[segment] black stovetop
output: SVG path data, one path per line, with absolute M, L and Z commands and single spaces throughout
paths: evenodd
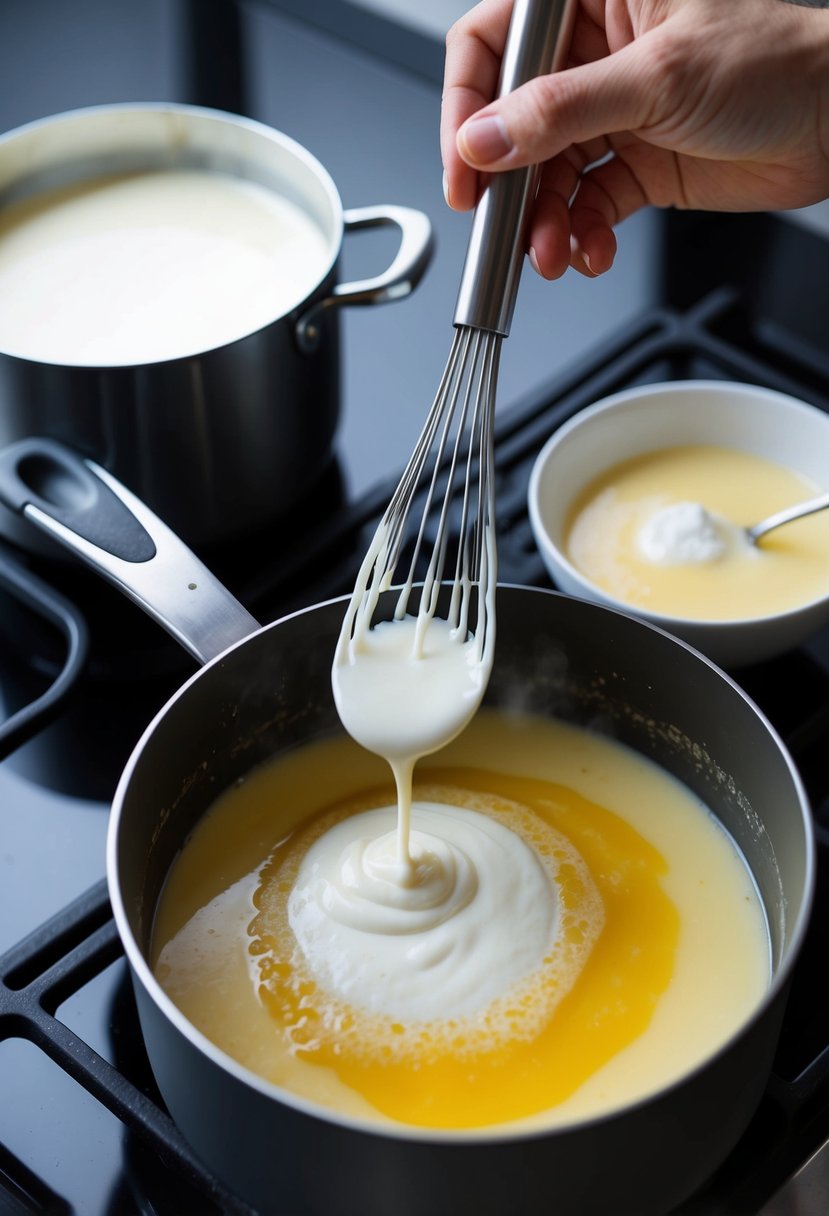
M 191 1155 L 160 1103 L 145 1059 L 124 958 L 103 885 L 108 802 L 132 745 L 156 709 L 194 669 L 189 658 L 111 589 L 75 567 L 34 562 L 0 542 L 0 715 L 42 698 L 43 719 L 23 714 L 0 754 L 0 1214 L 5 1215 L 182 1216 L 244 1211 Z M 200 554 L 261 622 L 351 589 L 358 561 L 415 435 L 448 351 L 451 313 L 468 224 L 444 210 L 434 143 L 440 84 L 378 59 L 324 30 L 310 29 L 263 3 L 249 6 L 257 31 L 245 44 L 250 112 L 302 140 L 329 166 L 348 206 L 389 200 L 422 207 L 434 218 L 440 246 L 436 262 L 411 302 L 344 319 L 343 418 L 336 455 L 313 509 L 300 513 L 304 523 L 226 550 Z M 522 283 L 513 331 L 504 349 L 497 419 L 497 507 L 500 577 L 505 582 L 550 586 L 533 543 L 526 510 L 528 470 L 552 429 L 585 405 L 626 385 L 670 379 L 725 378 L 765 384 L 829 410 L 829 241 L 774 217 L 661 217 L 651 213 L 623 226 L 619 264 L 605 282 Z M 817 900 L 808 941 L 798 965 L 772 1077 L 755 1120 L 710 1187 L 681 1209 L 684 1216 L 771 1216 L 770 1197 L 829 1135 L 829 1029 L 822 984 L 829 943 L 829 630 L 782 659 L 734 674 L 781 731 L 805 780 L 815 813 L 819 851 Z M 125 0 L 85 0 L 76 7 L 50 3 L 50 30 L 22 37 L 30 6 L 10 0 L 0 17 L 0 68 L 27 82 L 4 126 L 78 104 L 152 96 L 222 102 L 174 87 L 170 53 L 160 42 L 170 9 L 219 11 L 223 1 L 148 0 L 141 13 Z M 72 67 L 58 52 L 71 35 L 69 11 L 96 49 Z M 1 27 L 12 9 L 23 32 L 17 40 Z M 47 73 L 39 56 L 46 38 L 55 68 Z M 319 86 L 302 94 L 300 84 L 312 76 Z
M 244 1211 L 194 1159 L 163 1109 L 144 1056 L 125 964 L 101 880 L 0 957 L 0 1066 L 4 1080 L 0 1117 L 0 1211 L 40 1212 L 196 1214 L 213 1210 Z M 829 934 L 829 774 L 824 759 L 829 736 L 829 629 L 797 652 L 734 674 L 785 737 L 806 784 L 818 823 L 819 879 L 812 928 L 797 969 L 773 1074 L 760 1108 L 743 1140 L 703 1194 L 681 1209 L 689 1216 L 756 1212 L 829 1134 L 829 1027 L 822 999 Z M 503 581 L 550 586 L 532 541 L 525 504 L 529 469 L 542 441 L 557 425 L 587 404 L 626 385 L 681 378 L 740 379 L 791 392 L 829 411 L 829 359 L 805 345 L 793 352 L 782 333 L 766 333 L 743 295 L 729 287 L 711 292 L 690 309 L 653 308 L 543 393 L 503 411 L 499 419 L 496 456 L 500 569 Z M 6 868 L 32 874 L 19 849 L 37 857 L 40 835 L 72 808 L 75 829 L 84 814 L 95 822 L 86 843 L 77 838 L 65 860 L 68 868 L 105 824 L 105 806 L 37 787 L 38 774 L 59 773 L 68 753 L 77 756 L 67 783 L 82 783 L 87 767 L 107 781 L 106 770 L 121 763 L 116 747 L 129 748 L 131 726 L 110 736 L 116 755 L 102 756 L 99 737 L 90 737 L 90 721 L 129 699 L 142 712 L 188 673 L 172 644 L 150 641 L 154 630 L 133 639 L 133 651 L 112 656 L 110 639 L 92 627 L 89 657 L 74 690 L 49 727 L 34 728 L 34 739 L 0 766 L 0 789 L 6 815 L 34 816 L 4 848 Z M 234 577 L 236 592 L 263 621 L 350 589 L 370 531 L 392 490 L 391 482 L 315 520 L 302 539 L 248 577 Z M 90 594 L 84 578 L 65 573 L 57 580 L 80 600 Z M 6 603 L 6 668 L 11 647 L 8 627 L 18 622 L 17 608 Z M 44 687 L 61 665 L 43 660 L 38 678 Z M 34 813 L 25 801 L 38 788 Z

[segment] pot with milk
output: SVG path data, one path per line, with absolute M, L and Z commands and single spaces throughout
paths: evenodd
M 0 137 L 0 445 L 32 436 L 61 440 L 113 472 L 192 544 L 213 544 L 266 527 L 315 488 L 332 463 L 332 442 L 339 415 L 339 309 L 351 303 L 370 304 L 401 298 L 414 288 L 430 260 L 431 228 L 424 214 L 391 204 L 344 212 L 335 185 L 322 165 L 295 141 L 257 122 L 212 110 L 172 105 L 97 106 L 37 121 Z M 389 224 L 400 231 L 401 248 L 388 270 L 355 284 L 338 283 L 341 245 L 348 230 Z M 25 547 L 38 547 L 36 533 L 3 514 L 0 529 Z

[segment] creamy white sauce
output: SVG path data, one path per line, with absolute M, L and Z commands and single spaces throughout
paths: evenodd
M 695 564 L 714 562 L 741 545 L 749 545 L 741 530 L 726 520 L 708 511 L 702 503 L 683 501 L 666 506 L 649 516 L 639 531 L 637 539 L 640 552 L 647 561 L 662 565 Z
M 559 916 L 555 887 L 555 858 L 548 854 L 546 870 L 538 854 L 514 830 L 479 812 L 435 803 L 417 803 L 413 810 L 410 848 L 415 871 L 414 880 L 401 884 L 397 859 L 394 807 L 364 812 L 339 823 L 314 842 L 304 858 L 288 906 L 289 921 L 313 978 L 352 1006 L 406 1020 L 462 1017 L 482 1010 L 507 989 L 541 966 L 555 939 Z
M 383 621 L 368 629 L 357 626 L 350 642 L 340 645 L 331 676 L 336 706 L 345 729 L 362 746 L 389 761 L 397 785 L 399 814 L 397 859 L 400 882 L 415 881 L 409 846 L 412 771 L 417 760 L 445 746 L 467 725 L 479 706 L 489 677 L 489 664 L 482 661 L 475 638 L 461 638 L 448 621 L 433 617 L 424 629 L 416 617 L 405 617 L 401 620 Z
M 196 169 L 148 172 L 113 176 L 36 196 L 0 211 L 0 349 L 21 357 L 72 365 L 133 365 L 181 357 L 226 344 L 256 331 L 298 305 L 323 277 L 333 257 L 329 241 L 318 224 L 292 202 L 261 185 L 222 173 Z
M 451 622 L 426 612 L 369 625 L 380 592 L 377 570 L 384 568 L 389 537 L 381 525 L 365 564 L 339 642 L 331 675 L 335 701 L 345 729 L 362 746 L 387 760 L 394 772 L 398 808 L 351 817 L 324 834 L 309 851 L 290 901 L 289 921 L 314 979 L 343 1000 L 376 1013 L 411 1018 L 462 1017 L 479 1012 L 538 970 L 556 943 L 558 896 L 554 870 L 544 868 L 535 849 L 510 827 L 469 809 L 411 803 L 412 775 L 417 760 L 449 744 L 473 718 L 487 685 L 492 665 L 492 635 L 468 634 L 463 611 L 451 613 Z

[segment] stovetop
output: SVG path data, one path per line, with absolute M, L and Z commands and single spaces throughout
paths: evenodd
M 100 879 L 30 934 L 16 936 L 0 958 L 0 1211 L 18 1213 L 175 1214 L 246 1211 L 196 1160 L 164 1111 L 144 1056 L 124 958 Z M 825 961 L 829 951 L 829 772 L 824 760 L 829 734 L 829 629 L 806 646 L 780 659 L 734 673 L 785 738 L 805 781 L 815 813 L 820 856 L 817 899 L 810 933 L 797 970 L 771 1079 L 759 1110 L 744 1138 L 705 1191 L 681 1208 L 682 1216 L 786 1212 L 766 1204 L 829 1135 L 829 1026 L 822 998 Z M 712 291 L 691 309 L 652 308 L 569 374 L 500 414 L 497 427 L 496 486 L 500 572 L 502 581 L 550 587 L 531 537 L 525 502 L 529 470 L 542 441 L 568 417 L 594 400 L 627 385 L 679 378 L 741 379 L 793 393 L 829 411 L 829 360 L 816 349 L 798 347 L 794 356 L 783 335 L 764 332 L 741 293 L 729 288 Z M 73 882 L 85 871 L 78 859 L 95 853 L 106 824 L 106 803 L 47 789 L 48 773 L 66 770 L 66 753 L 79 748 L 71 779 L 84 784 L 83 746 L 99 779 L 121 763 L 133 723 L 188 674 L 189 662 L 152 627 L 133 640 L 132 650 L 113 659 L 110 640 L 90 629 L 86 658 L 67 677 L 53 658 L 37 663 L 41 689 L 63 677 L 70 689 L 66 701 L 44 706 L 51 725 L 27 727 L 35 736 L 0 766 L 3 823 L 17 824 L 2 837 L 3 907 L 19 900 L 30 910 L 39 854 L 53 830 L 61 834 Z M 303 536 L 245 578 L 228 566 L 236 591 L 261 621 L 350 590 L 368 537 L 392 490 L 392 480 L 310 523 Z M 125 730 L 111 732 L 108 757 L 89 724 L 118 704 L 130 703 Z M 16 595 L 7 591 L 2 625 L 4 671 L 9 669 L 19 618 Z M 81 600 L 90 593 L 83 577 L 64 570 L 54 581 Z M 84 650 L 83 628 L 65 627 L 63 654 Z
M 157 708 L 195 670 L 191 660 L 137 610 L 85 570 L 32 560 L 0 543 L 0 715 L 18 714 L 0 745 L 0 1215 L 5 1216 L 199 1216 L 246 1211 L 191 1154 L 160 1102 L 144 1053 L 123 953 L 111 916 L 103 878 L 108 801 L 133 744 Z M 334 460 L 323 482 L 286 527 L 201 556 L 262 623 L 350 589 L 369 536 L 388 499 L 448 352 L 450 316 L 469 225 L 443 207 L 436 147 L 440 58 L 429 51 L 417 77 L 399 67 L 410 48 L 396 37 L 387 59 L 371 57 L 359 46 L 360 21 L 349 24 L 347 39 L 304 25 L 300 3 L 236 5 L 217 0 L 174 3 L 185 14 L 246 9 L 256 32 L 201 26 L 201 53 L 244 55 L 248 74 L 244 91 L 235 57 L 223 95 L 188 59 L 187 92 L 172 82 L 174 57 L 164 41 L 168 0 L 150 0 L 140 9 L 125 0 L 79 0 L 77 7 L 50 3 L 49 31 L 23 38 L 31 6 L 11 0 L 0 17 L 0 74 L 22 81 L 0 104 L 5 126 L 74 105 L 151 96 L 239 107 L 303 141 L 329 167 L 347 206 L 394 201 L 424 208 L 436 222 L 439 256 L 412 301 L 344 318 L 343 417 Z M 700 217 L 649 213 L 624 224 L 617 268 L 603 281 L 524 282 L 502 364 L 496 432 L 496 487 L 500 577 L 504 582 L 550 586 L 528 526 L 526 490 L 532 460 L 551 430 L 592 401 L 631 384 L 692 377 L 735 379 L 767 385 L 829 410 L 829 242 L 772 216 Z M 829 947 L 829 629 L 782 659 L 734 673 L 783 735 L 801 772 L 814 807 L 819 853 L 818 887 L 812 927 L 796 973 L 772 1076 L 752 1126 L 714 1179 L 675 1216 L 820 1216 L 829 1209 L 829 1150 L 795 1182 L 789 1181 L 829 1137 L 829 1025 L 821 984 Z M 97 52 L 76 60 L 61 53 L 77 25 Z M 340 0 L 324 0 L 313 11 L 334 14 Z M 43 39 L 51 49 L 51 71 L 43 71 Z M 368 30 L 381 54 L 383 29 Z

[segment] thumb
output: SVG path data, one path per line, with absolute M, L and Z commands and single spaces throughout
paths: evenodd
M 571 145 L 622 131 L 641 129 L 653 122 L 656 99 L 665 96 L 664 77 L 659 88 L 657 78 L 665 58 L 662 31 L 651 31 L 623 48 L 599 60 L 534 79 L 504 97 L 479 110 L 462 125 L 457 134 L 457 149 L 463 161 L 477 169 L 504 170 L 547 161 Z

